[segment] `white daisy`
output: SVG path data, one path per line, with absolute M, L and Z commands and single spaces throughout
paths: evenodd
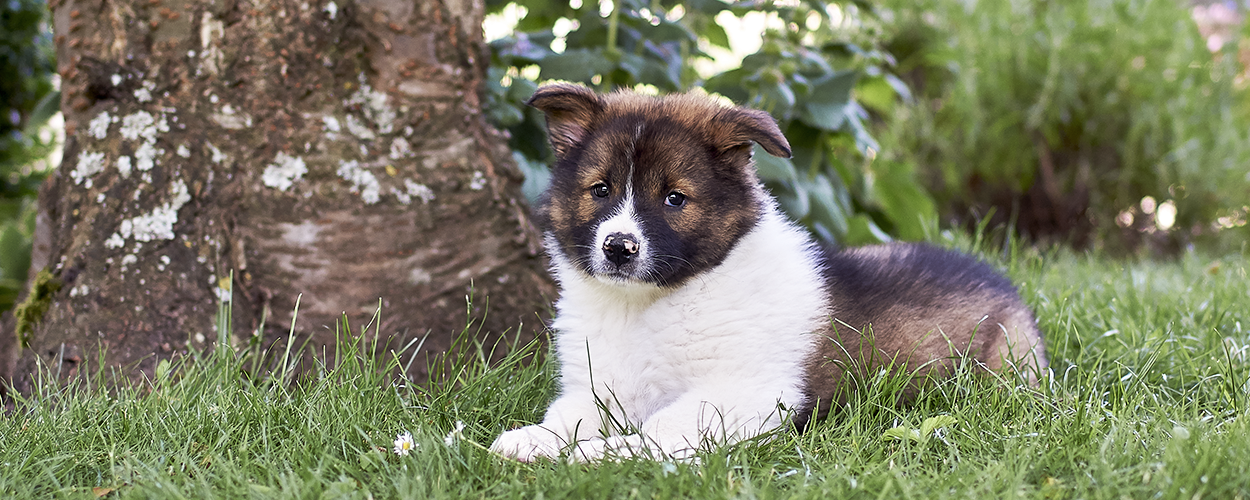
M 419 445 L 415 442 L 410 432 L 406 431 L 398 435 L 394 443 L 394 451 L 397 455 L 406 456 Z
M 444 439 L 445 446 L 453 446 L 459 439 L 463 438 L 462 432 L 466 425 L 461 421 L 457 421 L 453 430 L 446 435 Z

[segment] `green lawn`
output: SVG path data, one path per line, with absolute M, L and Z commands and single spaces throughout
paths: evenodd
M 46 388 L 0 419 L 0 497 L 219 498 L 607 498 L 846 498 L 1250 498 L 1250 433 L 1246 414 L 1250 372 L 1246 359 L 1250 334 L 1250 260 L 1240 255 L 1213 259 L 1190 255 L 1173 262 L 1123 262 L 1059 253 L 1042 257 L 1023 251 L 996 261 L 1019 284 L 1024 299 L 1035 308 L 1050 351 L 1054 375 L 1038 394 L 967 373 L 930 389 L 911 408 L 888 408 L 889 389 L 869 389 L 807 434 L 787 432 L 703 454 L 697 464 L 637 460 L 591 466 L 556 463 L 522 464 L 497 458 L 484 449 L 501 430 L 537 420 L 553 390 L 551 366 L 487 368 L 472 355 L 447 364 L 450 383 L 428 389 L 386 381 L 377 366 L 354 356 L 293 388 L 243 376 L 247 365 L 210 356 L 174 364 L 148 387 L 107 392 L 90 383 L 69 390 Z M 401 432 L 412 432 L 417 447 L 405 457 L 391 451 Z

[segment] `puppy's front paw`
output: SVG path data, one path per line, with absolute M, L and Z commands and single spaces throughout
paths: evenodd
M 579 442 L 572 457 L 580 461 L 589 462 L 605 460 L 616 460 L 632 458 L 642 458 L 654 460 L 674 460 L 685 461 L 696 460 L 696 449 L 688 446 L 682 446 L 667 448 L 659 443 L 644 436 L 636 434 L 614 436 L 603 439 L 595 439 Z
M 530 425 L 521 428 L 505 432 L 498 437 L 490 447 L 492 452 L 524 462 L 531 462 L 540 457 L 556 458 L 568 443 L 566 438 L 550 430 L 539 425 Z
M 579 442 L 577 446 L 570 452 L 570 458 L 582 462 L 597 462 L 605 460 L 620 460 L 635 457 L 642 457 L 653 458 L 657 455 L 648 447 L 644 437 L 636 435 L 614 436 L 606 438 L 596 438 Z

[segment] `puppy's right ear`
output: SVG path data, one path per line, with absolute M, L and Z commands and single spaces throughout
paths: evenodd
M 557 158 L 563 159 L 569 152 L 586 138 L 594 121 L 604 111 L 604 103 L 598 94 L 583 86 L 572 84 L 554 84 L 540 87 L 526 103 L 544 112 L 546 117 L 548 133 Z

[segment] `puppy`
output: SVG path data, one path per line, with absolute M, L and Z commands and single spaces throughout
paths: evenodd
M 603 96 L 578 85 L 560 84 L 541 87 L 527 103 L 544 112 L 556 157 L 551 184 L 536 206 L 554 276 L 562 289 L 553 325 L 562 389 L 540 423 L 502 433 L 490 449 L 522 461 L 565 455 L 578 460 L 598 460 L 606 454 L 684 458 L 701 447 L 743 440 L 792 421 L 800 430 L 829 411 L 863 375 L 885 368 L 914 373 L 915 380 L 946 375 L 964 358 L 995 372 L 1011 368 L 1033 380 L 1048 364 L 1034 318 L 1009 281 L 967 256 L 920 244 L 892 244 L 825 253 L 804 230 L 788 220 L 758 180 L 752 159 L 752 142 L 778 157 L 790 157 L 789 144 L 770 115 L 760 111 L 724 106 L 709 98 L 692 94 L 655 98 L 622 91 Z

